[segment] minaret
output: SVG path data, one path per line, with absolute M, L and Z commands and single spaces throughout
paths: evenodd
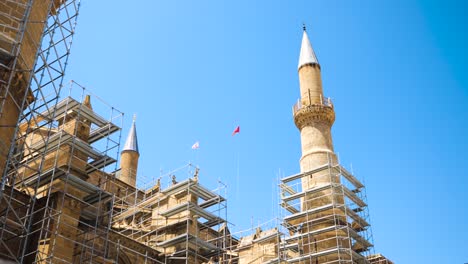
M 136 116 L 134 116 L 132 125 L 129 132 L 127 139 L 121 153 L 121 165 L 120 180 L 134 187 L 136 186 L 136 180 L 137 172 L 139 157 L 138 143 L 137 138 L 136 126 L 135 122 L 136 120 Z
M 301 211 L 313 212 L 315 209 L 335 203 L 343 203 L 345 197 L 333 194 L 333 189 L 326 188 L 322 191 L 311 191 L 321 187 L 340 182 L 337 174 L 328 169 L 313 173 L 311 171 L 328 164 L 332 166 L 337 164 L 337 159 L 333 147 L 331 129 L 335 119 L 335 113 L 331 100 L 324 97 L 323 93 L 321 75 L 321 68 L 308 37 L 305 26 L 304 27 L 298 67 L 301 97 L 293 109 L 294 121 L 301 134 L 302 156 L 300 160 L 301 173 L 305 173 L 301 180 L 302 190 L 305 194 L 301 200 Z M 301 227 L 300 233 L 311 234 L 335 225 L 337 221 L 345 222 L 344 214 L 333 209 L 329 209 L 320 212 L 307 214 L 304 218 L 297 220 Z M 338 240 L 337 236 L 346 236 L 333 231 L 331 232 L 322 232 L 317 235 L 307 235 L 304 239 L 302 251 L 306 253 L 317 252 L 337 247 Z M 326 263 L 340 259 L 335 256 L 320 257 L 309 263 Z M 349 240 L 340 241 L 339 245 L 349 244 Z
M 326 163 L 330 160 L 336 164 L 336 158 L 333 147 L 331 133 L 331 128 L 335 119 L 335 114 L 330 99 L 326 99 L 323 94 L 321 75 L 321 68 L 308 37 L 305 27 L 304 27 L 302 43 L 300 54 L 298 69 L 301 97 L 299 101 L 294 108 L 294 121 L 301 133 L 302 155 L 300 162 L 301 172 L 306 172 Z

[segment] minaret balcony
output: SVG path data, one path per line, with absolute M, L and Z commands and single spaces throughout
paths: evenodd
M 320 98 L 323 99 L 319 101 L 321 101 L 321 104 L 312 104 L 304 105 L 301 100 L 302 99 L 298 99 L 296 103 L 293 106 L 293 114 L 294 114 L 298 111 L 304 107 L 306 107 L 310 105 L 319 105 L 332 108 L 333 109 L 334 107 L 331 98 L 327 97 L 329 98 Z
M 330 98 L 325 98 L 319 101 L 322 103 L 308 104 L 303 104 L 300 99 L 297 102 L 293 107 L 293 115 L 296 126 L 301 129 L 305 126 L 320 122 L 321 123 L 325 123 L 331 126 L 334 122 L 335 118 L 335 114 L 333 104 Z

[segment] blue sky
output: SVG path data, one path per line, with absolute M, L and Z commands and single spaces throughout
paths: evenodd
M 291 1 L 142 1 L 138 3 L 83 0 L 66 80 L 72 79 L 87 87 L 125 114 L 123 135 L 127 134 L 133 112 L 138 114 L 137 124 L 141 155 L 139 177 L 153 177 L 192 161 L 201 167 L 201 181 L 214 189 L 218 178 L 228 184 L 228 220 L 235 224 L 233 230 L 241 230 L 276 216 L 276 177 L 299 173 L 300 143 L 299 133 L 292 120 L 291 107 L 299 96 L 297 65 L 302 34 L 302 23 L 307 23 L 309 36 L 321 65 L 325 96 L 331 97 L 335 104 L 336 120 L 333 130 L 334 145 L 342 164 L 353 169 L 355 174 L 366 183 L 376 250 L 398 263 L 468 263 L 468 230 L 465 226 L 468 218 L 467 193 L 468 186 L 466 153 L 467 145 L 468 92 L 466 15 L 467 5 L 464 1 Z M 237 125 L 241 125 L 241 133 L 232 138 L 231 133 Z M 200 148 L 196 153 L 189 148 L 196 141 L 200 141 Z

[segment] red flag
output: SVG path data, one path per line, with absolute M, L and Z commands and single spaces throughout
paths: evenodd
M 240 126 L 237 126 L 233 132 L 232 135 L 233 136 L 238 133 L 240 133 Z

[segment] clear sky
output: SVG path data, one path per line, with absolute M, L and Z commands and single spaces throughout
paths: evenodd
M 334 145 L 341 162 L 366 183 L 376 250 L 398 263 L 468 263 L 468 198 L 467 159 L 468 77 L 467 72 L 467 1 L 412 1 L 406 0 L 368 1 L 255 1 L 247 0 L 225 1 L 137 1 L 83 0 L 66 80 L 74 79 L 126 114 L 123 133 L 127 134 L 133 112 L 138 114 L 137 125 L 141 153 L 139 177 L 153 177 L 192 161 L 201 167 L 201 182 L 214 189 L 217 178 L 228 184 L 228 220 L 234 224 L 233 230 L 241 230 L 277 216 L 277 177 L 299 173 L 300 143 L 299 133 L 293 122 L 291 108 L 299 96 L 297 66 L 302 33 L 302 23 L 307 23 L 309 36 L 321 65 L 325 96 L 331 97 L 335 104 L 336 120 L 333 130 Z M 241 133 L 232 138 L 231 133 L 237 125 L 241 125 Z M 201 148 L 196 153 L 189 148 L 198 140 Z

